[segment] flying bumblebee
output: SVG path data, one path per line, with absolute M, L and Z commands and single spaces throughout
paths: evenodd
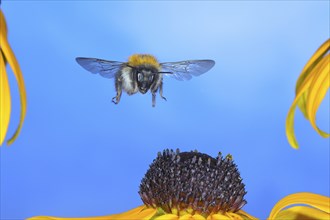
M 159 63 L 154 56 L 146 54 L 134 54 L 128 58 L 128 62 L 123 62 L 103 60 L 104 59 L 77 57 L 76 60 L 79 64 L 88 71 L 94 74 L 99 73 L 102 77 L 109 78 L 115 78 L 115 88 L 117 93 L 115 97 L 112 98 L 112 103 L 119 104 L 123 89 L 129 95 L 135 94 L 138 92 L 145 94 L 150 89 L 152 96 L 152 105 L 154 108 L 156 101 L 156 94 L 158 90 L 161 98 L 166 99 L 163 95 L 163 75 L 167 74 L 176 79 L 181 81 L 184 80 L 190 80 L 194 76 L 198 76 L 210 70 L 216 63 L 212 60 L 190 60 L 175 62 L 171 62 Z

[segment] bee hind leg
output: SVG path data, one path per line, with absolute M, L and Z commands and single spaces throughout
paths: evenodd
M 155 107 L 156 101 L 156 93 L 153 92 L 152 95 L 152 107 Z
M 166 101 L 168 100 L 163 96 L 163 83 L 161 83 L 159 89 L 159 91 L 160 97 Z

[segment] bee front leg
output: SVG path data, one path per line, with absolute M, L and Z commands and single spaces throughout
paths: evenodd
M 122 84 L 120 80 L 121 79 L 116 79 L 115 88 L 117 93 L 115 97 L 112 98 L 112 102 L 115 104 L 118 104 L 120 100 L 122 92 Z
M 164 99 L 166 102 L 167 100 L 163 95 L 163 83 L 162 81 L 159 87 L 159 91 L 160 97 Z

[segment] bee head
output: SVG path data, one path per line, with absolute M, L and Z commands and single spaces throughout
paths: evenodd
M 135 71 L 135 75 L 138 86 L 139 91 L 143 94 L 145 94 L 150 88 L 154 81 L 157 76 L 158 71 L 156 69 L 150 68 L 136 68 Z

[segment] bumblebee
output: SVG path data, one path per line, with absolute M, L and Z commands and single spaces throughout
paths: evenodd
M 146 54 L 134 54 L 128 58 L 127 62 L 112 61 L 94 58 L 77 57 L 76 60 L 84 69 L 94 74 L 99 74 L 103 77 L 111 79 L 111 78 L 115 78 L 115 88 L 117 93 L 115 97 L 112 98 L 112 103 L 119 104 L 123 89 L 129 95 L 135 94 L 138 92 L 145 94 L 150 90 L 152 95 L 152 105 L 154 108 L 156 101 L 156 94 L 159 90 L 159 94 L 162 99 L 167 100 L 163 95 L 163 75 L 169 75 L 174 78 L 181 81 L 185 80 L 189 80 L 194 76 L 198 76 L 210 70 L 216 63 L 212 60 L 190 60 L 175 62 L 169 62 L 159 63 L 154 56 Z

